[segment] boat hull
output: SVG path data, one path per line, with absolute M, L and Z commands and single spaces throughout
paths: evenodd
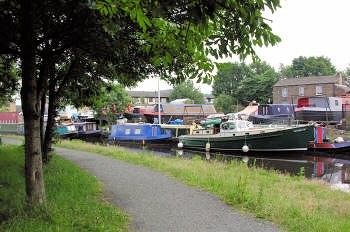
M 296 111 L 295 114 L 295 118 L 298 120 L 305 121 L 309 121 L 328 122 L 338 122 L 342 119 L 342 115 L 343 115 L 342 111 L 320 111 L 306 110 L 302 110 L 300 111 Z
M 256 133 L 240 135 L 220 136 L 211 135 L 203 136 L 195 136 L 191 135 L 187 136 L 182 136 L 178 139 L 182 142 L 184 148 L 205 150 L 208 142 L 210 145 L 210 151 L 242 151 L 243 146 L 247 145 L 250 151 L 258 152 L 277 151 L 306 151 L 310 142 L 314 140 L 314 125 L 305 125 L 307 126 L 302 126 L 274 131 L 267 132 L 256 134 Z
M 309 144 L 309 149 L 310 151 L 323 152 L 334 154 L 349 154 L 350 152 L 350 142 L 332 143 L 328 142 L 318 143 L 313 142 Z

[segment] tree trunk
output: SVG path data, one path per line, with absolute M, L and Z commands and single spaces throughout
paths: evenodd
M 41 95 L 41 105 L 40 122 L 40 138 L 42 146 L 42 159 L 44 163 L 48 163 L 49 161 L 49 160 L 46 153 L 44 151 L 44 146 L 45 128 L 45 124 L 44 126 L 45 120 L 44 122 L 45 114 L 46 97 L 46 93 Z
M 34 6 L 33 1 L 28 0 L 26 1 L 22 1 L 21 36 L 21 44 L 22 86 L 21 93 L 22 107 L 24 119 L 25 137 L 25 178 L 27 199 L 28 203 L 32 206 L 45 204 L 45 191 L 42 166 L 40 131 L 40 99 L 38 95 L 37 81 L 35 75 L 35 55 L 34 20 Z
M 43 156 L 44 158 L 49 160 L 50 159 L 49 152 L 51 151 L 52 145 L 52 141 L 55 131 L 55 127 L 56 107 L 56 95 L 55 88 L 56 82 L 53 80 L 51 80 L 49 86 L 49 97 L 48 116 L 47 123 L 46 127 L 44 140 L 43 145 Z

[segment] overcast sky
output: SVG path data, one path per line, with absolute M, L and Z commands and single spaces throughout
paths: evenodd
M 299 56 L 324 56 L 329 57 L 338 70 L 343 70 L 350 65 L 350 4 L 350 0 L 281 0 L 281 7 L 273 14 L 266 13 L 266 18 L 273 20 L 271 24 L 274 33 L 280 36 L 283 41 L 276 46 L 272 47 L 257 48 L 257 52 L 260 58 L 278 69 L 280 64 L 289 65 L 293 59 Z M 134 90 L 146 90 L 153 91 L 157 90 L 157 81 L 153 79 L 149 79 L 139 84 Z M 208 85 L 197 85 L 204 93 L 210 93 L 212 88 Z M 165 82 L 161 80 L 160 89 L 167 89 L 172 88 Z M 234 58 L 226 61 L 238 61 Z

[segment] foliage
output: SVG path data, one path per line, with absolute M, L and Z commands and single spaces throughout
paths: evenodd
M 349 65 L 346 69 L 339 73 L 342 74 L 340 75 L 344 78 L 345 84 L 345 85 L 350 86 L 350 67 Z
M 330 189 L 330 187 L 322 182 L 311 181 L 304 178 L 285 175 L 272 171 L 247 166 L 247 164 L 237 161 L 232 161 L 227 163 L 213 160 L 209 162 L 198 159 L 189 159 L 157 157 L 147 154 L 131 152 L 127 152 L 123 149 L 112 146 L 108 147 L 90 144 L 79 141 L 65 141 L 58 146 L 69 148 L 85 150 L 147 167 L 177 178 L 192 186 L 196 186 L 207 191 L 211 192 L 227 203 L 255 215 L 259 218 L 263 218 L 271 221 L 275 224 L 280 225 L 284 230 L 293 231 L 350 231 L 350 225 L 349 215 L 350 207 L 350 195 L 347 193 Z
M 249 65 L 242 63 L 223 63 L 218 66 L 218 72 L 213 85 L 213 94 L 217 97 L 223 94 L 231 97 L 235 102 L 232 104 L 237 105 L 237 99 L 239 104 L 244 105 L 254 100 L 260 103 L 268 103 L 272 98 L 272 90 L 273 86 L 277 80 L 278 76 L 273 67 L 272 67 L 265 62 L 258 61 Z M 220 101 L 216 103 L 217 107 L 222 109 L 226 107 L 228 103 L 220 100 Z
M 51 163 L 44 168 L 47 194 L 49 201 L 44 210 L 35 209 L 31 215 L 25 205 L 24 179 L 21 171 L 24 165 L 23 152 L 23 146 L 6 146 L 2 145 L 0 148 L 0 166 L 1 170 L 0 179 L 0 197 L 1 201 L 0 208 L 0 231 L 107 231 L 127 231 L 128 223 L 128 216 L 123 213 L 118 209 L 106 203 L 103 199 L 101 187 L 96 178 L 67 161 L 59 157 L 55 156 Z
M 194 102 L 191 103 L 198 104 L 203 104 L 205 103 L 204 99 L 204 95 L 201 93 L 199 89 L 195 88 L 193 83 L 190 79 L 179 84 L 176 84 L 173 89 L 169 96 L 169 100 L 171 101 L 177 99 L 181 99 L 188 98 Z
M 0 106 L 6 105 L 11 101 L 14 94 L 18 89 L 18 85 L 19 79 L 15 62 L 15 60 L 9 56 L 4 55 L 0 55 Z
M 179 83 L 187 76 L 207 82 L 211 82 L 211 72 L 214 68 L 214 63 L 208 58 L 209 54 L 216 58 L 238 54 L 242 58 L 251 55 L 256 59 L 254 45 L 262 46 L 273 45 L 280 41 L 279 37 L 273 34 L 271 28 L 261 13 L 267 9 L 273 12 L 279 7 L 279 0 L 245 1 L 198 0 L 192 1 L 185 0 L 175 1 L 140 1 L 136 0 L 126 1 L 115 1 L 98 0 L 95 6 L 104 15 L 111 17 L 118 14 L 128 14 L 141 28 L 139 35 L 143 41 L 143 49 L 152 55 L 155 67 L 162 70 L 161 74 L 170 81 Z M 108 31 L 114 33 L 116 28 L 109 24 Z
M 264 62 L 258 62 L 250 64 L 249 67 L 251 69 L 251 73 L 245 78 L 241 82 L 241 87 L 238 92 L 240 97 L 248 101 L 255 101 L 259 103 L 272 103 L 272 95 L 273 85 L 278 81 L 278 75 L 275 71 L 273 67 Z
M 217 112 L 222 112 L 225 114 L 235 112 L 237 111 L 237 100 L 231 96 L 223 93 L 219 95 L 215 98 L 215 99 L 214 105 Z
M 280 69 L 281 75 L 285 77 L 297 77 L 318 76 L 322 76 L 333 75 L 336 73 L 336 69 L 329 58 L 323 56 L 315 57 L 313 56 L 309 57 L 299 56 L 301 57 L 294 58 L 292 62 L 292 65 L 288 66 L 281 66 Z
M 131 98 L 125 90 L 125 88 L 121 85 L 110 84 L 108 87 L 102 87 L 101 94 L 97 95 L 90 99 L 91 103 L 89 104 L 92 108 L 98 115 L 102 116 L 106 116 L 110 122 L 114 120 L 116 114 L 122 114 L 126 111 L 127 107 L 131 105 L 132 101 Z

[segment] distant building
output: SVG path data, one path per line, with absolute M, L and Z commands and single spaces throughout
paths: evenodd
M 136 104 L 149 105 L 153 105 L 158 103 L 158 92 L 156 91 L 128 91 L 128 93 L 132 98 L 133 102 Z M 171 89 L 169 90 L 160 90 L 160 102 L 163 103 L 168 103 L 169 101 L 169 96 L 172 90 Z
M 1 124 L 14 123 L 19 123 L 20 121 L 19 113 L 17 112 L 0 112 L 0 122 Z
M 296 104 L 299 98 L 304 97 L 320 96 L 321 97 L 332 97 L 345 95 L 350 92 L 350 88 L 343 84 L 342 76 L 339 74 L 332 76 L 315 76 L 296 78 L 287 78 L 279 80 L 273 87 L 273 104 L 289 104 L 293 103 Z

